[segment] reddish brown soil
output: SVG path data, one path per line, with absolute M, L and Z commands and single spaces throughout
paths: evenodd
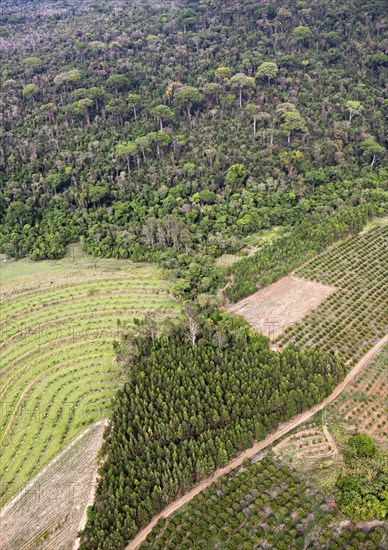
M 308 280 L 291 275 L 283 278 L 276 282 L 237 303 L 227 307 L 228 311 L 243 317 L 254 329 L 273 340 L 278 336 L 288 327 L 300 321 L 323 301 L 336 291 L 335 287 Z

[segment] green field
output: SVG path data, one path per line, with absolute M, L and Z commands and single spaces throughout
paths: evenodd
M 291 343 L 299 347 L 316 347 L 327 352 L 334 351 L 345 361 L 353 365 L 386 334 L 386 315 L 387 293 L 386 288 L 387 258 L 386 249 L 388 225 L 375 225 L 370 231 L 361 233 L 354 237 L 345 240 L 312 260 L 295 272 L 297 276 L 334 286 L 338 289 L 314 311 L 297 324 L 288 328 L 276 341 L 279 345 L 284 346 Z
M 150 265 L 107 259 L 97 259 L 85 256 L 77 246 L 70 248 L 66 257 L 59 261 L 32 262 L 27 260 L 2 262 L 0 269 L 0 294 L 1 304 L 0 321 L 1 335 L 0 424 L 0 506 L 11 498 L 46 464 L 80 432 L 88 425 L 109 415 L 110 400 L 123 380 L 119 365 L 114 362 L 113 342 L 133 319 L 154 312 L 162 319 L 178 312 L 179 306 L 169 295 L 168 284 L 160 270 Z

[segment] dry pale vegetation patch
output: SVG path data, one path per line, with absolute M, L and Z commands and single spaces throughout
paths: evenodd
M 101 445 L 104 426 L 104 422 L 100 422 L 86 430 L 30 483 L 23 492 L 5 506 L 0 513 L 0 525 L 1 545 L 2 550 L 26 550 L 38 548 L 49 550 L 70 550 L 74 542 L 96 478 L 97 462 L 97 454 Z
M 243 317 L 254 329 L 273 340 L 283 333 L 285 329 L 300 321 L 335 291 L 335 287 L 293 276 L 287 276 L 235 304 L 228 306 L 228 311 Z
M 245 247 L 239 252 L 235 254 L 225 253 L 216 259 L 215 264 L 224 267 L 232 266 L 236 262 L 247 256 L 251 256 L 261 249 L 263 245 L 274 242 L 277 239 L 286 234 L 287 230 L 284 226 L 274 226 L 270 229 L 264 229 L 256 233 L 251 234 L 245 238 Z
M 9 500 L 86 427 L 108 415 L 111 399 L 121 383 L 121 374 L 118 366 L 112 360 L 114 356 L 113 342 L 133 319 L 149 313 L 160 319 L 174 314 L 180 306 L 169 297 L 168 282 L 164 280 L 160 271 L 153 266 L 73 254 L 60 261 L 34 263 L 29 261 L 7 262 L 0 267 L 0 297 L 1 301 L 0 322 L 0 479 L 0 506 Z

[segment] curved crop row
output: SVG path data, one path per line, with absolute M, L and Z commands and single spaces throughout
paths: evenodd
M 70 266 L 63 260 L 62 271 L 60 261 L 55 267 L 55 272 L 40 273 L 38 277 L 27 276 L 5 277 L 0 287 L 2 306 L 0 321 L 0 350 L 1 356 L 0 375 L 0 476 L 2 480 L 0 492 L 0 505 L 12 498 L 28 481 L 81 431 L 88 425 L 108 416 L 111 399 L 120 384 L 120 370 L 113 361 L 113 344 L 124 327 L 131 325 L 134 318 L 155 312 L 161 318 L 172 314 L 178 306 L 168 295 L 168 285 L 161 277 L 161 273 L 153 267 L 109 260 Z

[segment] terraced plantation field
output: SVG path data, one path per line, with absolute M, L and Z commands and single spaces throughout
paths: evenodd
M 301 473 L 323 490 L 333 494 L 335 490 L 335 483 L 343 461 L 343 450 L 350 435 L 360 432 L 370 434 L 380 450 L 388 450 L 387 404 L 387 377 L 388 373 L 387 360 L 388 347 L 384 346 L 356 378 L 352 380 L 341 394 L 321 411 L 278 442 L 273 448 L 276 458 Z
M 277 338 L 276 343 L 281 346 L 292 343 L 300 347 L 319 347 L 322 351 L 336 351 L 342 359 L 353 366 L 386 332 L 386 316 L 387 294 L 385 278 L 387 271 L 387 257 L 386 250 L 388 231 L 388 226 L 384 225 L 362 233 L 335 246 L 306 264 L 296 272 L 297 276 L 336 287 L 338 290 L 323 302 L 300 322 L 286 329 L 282 335 Z
M 0 506 L 14 496 L 29 480 L 79 433 L 87 426 L 107 416 L 111 399 L 120 383 L 120 367 L 113 362 L 113 341 L 118 338 L 126 323 L 130 324 L 134 317 L 142 317 L 148 312 L 154 312 L 161 318 L 178 312 L 179 306 L 169 295 L 167 283 L 159 270 L 152 266 L 136 264 L 127 261 L 101 260 L 82 255 L 77 247 L 70 255 L 58 262 L 8 262 L 1 264 L 0 273 L 1 324 L 0 411 Z
M 360 376 L 333 402 L 326 408 L 326 420 L 330 429 L 343 428 L 349 430 L 357 430 L 371 435 L 378 444 L 388 446 L 388 375 L 388 348 L 386 345 L 376 358 Z
M 387 534 L 383 526 L 368 532 L 368 525 L 363 531 L 348 522 L 341 522 L 337 510 L 327 503 L 326 497 L 304 478 L 269 454 L 265 457 L 259 456 L 255 457 L 243 467 L 222 478 L 197 496 L 192 501 L 169 518 L 159 521 L 140 548 L 165 550 L 174 548 L 196 550 L 207 548 L 219 550 L 246 550 L 275 548 L 282 550 L 293 548 L 341 549 L 346 548 L 382 548 Z M 363 545 L 368 541 L 368 546 Z
M 313 461 L 330 457 L 335 455 L 337 451 L 336 446 L 327 436 L 327 432 L 317 423 L 313 420 L 305 425 L 299 430 L 285 438 L 279 443 L 273 449 L 276 456 L 280 457 L 284 461 L 294 464 L 299 462 L 304 463 L 307 461 Z

